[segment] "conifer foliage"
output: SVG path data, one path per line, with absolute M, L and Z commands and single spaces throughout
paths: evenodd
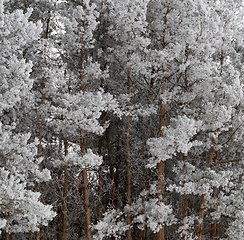
M 227 239 L 244 240 L 244 198 L 243 179 L 244 159 L 243 148 L 244 126 L 243 106 L 244 7 L 241 0 L 80 0 L 44 0 L 38 1 L 0 0 L 0 201 L 0 221 L 1 239 L 55 239 L 59 240 L 76 239 L 134 239 L 181 240 Z

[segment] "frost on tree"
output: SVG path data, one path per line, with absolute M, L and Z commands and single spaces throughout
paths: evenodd
M 18 132 L 18 120 L 15 115 L 19 105 L 28 99 L 32 85 L 32 79 L 30 79 L 30 73 L 32 70 L 32 63 L 23 59 L 23 52 L 25 45 L 30 43 L 38 38 L 42 29 L 40 23 L 34 24 L 28 20 L 32 12 L 31 8 L 24 14 L 22 10 L 17 10 L 11 13 L 4 11 L 4 1 L 0 1 L 0 71 L 1 75 L 0 84 L 0 162 L 1 171 L 0 176 L 0 183 L 1 189 L 0 198 L 1 206 L 0 210 L 1 214 L 1 228 L 9 233 L 14 232 L 21 232 L 36 231 L 41 224 L 47 225 L 49 221 L 55 216 L 51 206 L 42 204 L 39 200 L 40 194 L 32 191 L 35 182 L 38 182 L 50 180 L 50 172 L 46 169 L 39 171 L 38 164 L 43 160 L 36 157 L 36 142 L 30 139 L 30 134 Z

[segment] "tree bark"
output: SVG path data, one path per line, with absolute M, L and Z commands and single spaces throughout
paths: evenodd
M 199 213 L 199 218 L 197 228 L 197 240 L 201 240 L 202 238 L 202 231 L 203 227 L 204 213 L 205 209 L 204 206 L 206 202 L 206 194 L 203 194 L 201 198 Z M 212 143 L 212 147 L 210 148 L 208 164 L 208 168 L 210 168 L 212 167 L 212 163 L 214 152 L 214 145 L 215 143 L 213 138 Z
M 126 120 L 126 160 L 127 178 L 127 203 L 130 207 L 131 203 L 131 171 L 130 152 L 130 112 L 129 114 L 130 108 L 130 97 L 131 89 L 130 76 L 128 75 L 127 87 L 127 91 L 128 99 L 127 106 L 128 114 Z M 127 231 L 127 238 L 128 240 L 132 240 L 131 231 L 131 218 L 130 213 L 131 212 L 127 211 L 127 223 L 129 227 Z
M 188 204 L 188 200 L 186 196 L 185 197 L 185 193 L 183 196 L 182 207 L 182 220 L 184 220 L 184 219 L 187 215 Z M 183 170 L 185 173 L 185 166 L 187 159 L 187 155 L 186 157 L 183 153 L 183 157 L 184 165 Z M 184 234 L 183 234 L 181 239 L 183 240 L 187 240 L 186 237 L 188 237 Z
M 120 162 L 121 164 L 120 159 L 120 136 L 118 136 L 116 151 L 117 157 L 116 169 L 115 178 L 115 204 L 114 202 L 115 206 L 115 209 L 118 209 L 119 205 L 119 201 L 118 197 L 119 189 L 120 173 Z
M 5 240 L 10 240 L 10 235 L 7 231 L 5 234 Z
M 62 187 L 63 183 L 62 178 L 63 172 L 61 167 L 58 167 L 57 172 L 58 177 L 57 188 L 58 195 L 57 204 L 57 224 L 56 228 L 57 234 L 57 240 L 62 240 L 62 232 L 63 220 L 62 197 L 63 199 L 62 192 Z M 60 131 L 59 136 L 59 146 L 58 153 L 61 160 L 62 156 L 62 151 L 63 147 L 62 142 L 63 144 L 63 135 L 62 131 Z
M 115 186 L 114 182 L 115 176 L 114 169 L 114 165 L 112 157 L 112 148 L 110 136 L 110 126 L 109 126 L 106 131 L 106 138 L 108 154 L 109 166 L 110 176 L 110 180 L 112 184 L 111 189 L 111 204 L 114 209 L 115 193 Z
M 163 197 L 165 190 L 165 171 L 164 173 L 165 167 L 165 163 L 166 162 L 163 161 L 159 162 L 157 167 L 158 171 L 158 197 L 159 201 L 163 201 Z M 163 137 L 163 131 L 162 127 L 164 127 L 166 123 L 166 104 L 162 102 L 161 98 L 159 101 L 160 116 L 159 114 L 159 137 Z M 157 240 L 164 240 L 165 236 L 165 232 L 164 225 L 162 222 L 161 227 L 161 228 L 157 234 Z M 166 77 L 164 77 L 161 83 L 161 93 L 162 95 L 165 91 L 167 86 L 167 82 Z
M 97 219 L 98 221 L 102 219 L 102 179 L 103 181 L 102 176 L 102 166 L 99 166 L 98 173 L 98 177 L 99 181 L 98 186 L 98 203 L 97 210 L 98 208 L 97 213 Z M 102 155 L 103 136 L 100 136 L 99 139 L 99 149 L 98 151 L 99 155 Z
M 86 236 L 86 238 L 88 240 L 92 240 L 92 235 L 90 227 L 91 226 L 90 207 L 89 199 L 88 182 L 87 171 L 86 166 L 82 171 L 82 185 L 84 201 L 85 215 Z M 82 37 L 81 40 L 81 46 L 82 46 L 80 50 L 80 91 L 83 95 L 84 93 L 84 88 L 85 90 L 84 83 L 84 70 L 83 66 L 84 62 L 84 41 Z M 80 130 L 80 148 L 82 156 L 84 156 L 86 152 L 86 149 L 84 136 L 85 134 L 83 130 L 81 128 Z M 85 24 L 83 21 L 83 27 L 85 32 Z
M 62 222 L 62 240 L 66 240 L 67 238 L 67 200 L 68 182 L 68 177 L 67 166 L 64 166 L 64 179 L 63 190 L 62 207 L 62 213 L 63 217 Z M 68 143 L 67 136 L 65 136 L 64 139 L 64 151 L 66 157 L 68 154 Z
M 86 225 L 85 223 L 86 229 L 86 239 L 88 240 L 92 240 L 92 236 L 90 227 L 91 223 L 90 216 L 90 209 L 89 198 L 88 185 L 87 170 L 85 167 L 82 172 L 83 190 L 84 201 L 85 211 Z
M 40 113 L 39 122 L 39 135 L 38 152 L 38 157 L 41 157 L 42 155 L 42 148 L 43 126 L 43 120 L 42 113 Z M 47 26 L 46 24 L 45 37 L 43 38 L 48 39 L 49 30 L 51 17 L 51 9 L 48 10 Z M 45 97 L 44 93 L 45 85 L 45 74 L 42 78 L 42 89 L 41 106 L 45 105 L 44 104 L 44 101 Z M 40 238 L 40 231 L 37 231 L 36 234 L 36 240 L 39 240 Z M 40 182 L 38 182 L 36 187 L 36 191 L 40 192 Z M 46 63 L 46 59 L 44 56 L 44 63 Z M 41 169 L 41 164 L 39 164 L 39 169 Z M 42 112 L 42 109 L 41 110 Z M 39 199 L 40 201 L 40 198 Z

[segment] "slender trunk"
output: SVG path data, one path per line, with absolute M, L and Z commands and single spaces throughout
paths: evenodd
M 57 240 L 62 240 L 62 233 L 61 235 L 62 231 L 62 210 L 61 195 L 60 197 L 61 193 L 60 192 L 58 197 L 57 204 L 57 225 L 56 229 L 57 233 Z M 58 174 L 61 175 L 60 173 L 62 171 L 58 170 L 59 172 Z M 59 192 L 62 190 L 58 189 Z M 60 177 L 59 178 L 60 180 Z
M 41 157 L 42 155 L 42 144 L 43 120 L 42 113 L 40 113 L 39 122 L 39 135 L 38 152 L 38 157 Z M 48 16 L 46 28 L 45 33 L 45 39 L 48 39 L 49 29 L 51 17 L 51 11 L 49 8 L 48 13 L 49 16 Z M 42 79 L 42 91 L 41 106 L 45 105 L 44 104 L 45 94 L 44 96 L 45 82 L 45 76 L 43 76 Z M 39 240 L 40 238 L 40 231 L 37 231 L 35 240 Z M 38 182 L 36 188 L 37 191 L 40 192 L 40 182 Z M 46 59 L 44 55 L 44 63 L 46 63 Z M 39 163 L 39 169 L 41 169 L 41 165 Z M 41 110 L 42 112 L 42 109 Z M 40 201 L 40 198 L 39 199 Z
M 137 240 L 145 240 L 146 238 L 147 230 L 147 226 L 148 225 L 144 224 L 144 229 L 141 229 L 137 228 Z M 145 179 L 144 177 L 145 181 L 144 188 L 147 192 L 148 188 L 148 170 L 149 169 L 145 168 Z M 143 201 L 147 201 L 148 199 L 148 197 L 145 198 L 147 199 L 143 199 Z M 147 156 L 146 158 L 148 158 Z
M 97 219 L 100 220 L 102 219 L 102 166 L 99 166 L 98 175 L 99 175 L 98 180 L 99 180 L 98 187 L 98 206 Z M 103 140 L 103 136 L 100 136 L 99 141 L 99 149 L 98 151 L 99 155 L 102 155 L 102 150 Z
M 206 194 L 203 194 L 201 198 L 199 214 L 199 218 L 197 228 L 197 240 L 201 240 L 202 238 L 202 232 L 203 226 L 204 214 L 205 208 L 204 206 L 206 202 Z M 215 143 L 213 138 L 212 143 L 212 147 L 210 148 L 208 164 L 208 168 L 210 168 L 212 167 L 212 163 L 214 152 L 214 145 Z
M 86 239 L 88 240 L 92 240 L 92 236 L 90 226 L 91 226 L 90 207 L 89 199 L 88 184 L 87 170 L 85 167 L 82 171 L 82 189 L 84 200 L 85 217 L 86 235 Z M 84 132 L 82 130 L 80 133 L 80 147 L 82 155 L 83 156 L 84 156 L 86 152 L 84 136 Z
M 86 239 L 88 240 L 92 240 L 92 236 L 90 226 L 91 225 L 90 214 L 89 198 L 88 185 L 87 170 L 85 167 L 82 172 L 83 190 L 84 201 L 85 211 L 86 225 L 85 223 L 86 229 Z
M 202 238 L 202 230 L 203 226 L 204 212 L 204 207 L 206 200 L 205 196 L 207 195 L 205 194 L 204 193 L 201 197 L 200 208 L 199 213 L 199 217 L 197 229 L 197 240 L 201 240 Z
M 119 180 L 120 170 L 120 163 L 118 163 L 118 165 L 116 167 L 115 182 L 115 204 L 114 202 L 115 206 L 115 209 L 118 209 L 119 205 L 118 192 L 119 186 L 119 182 L 120 178 Z
M 184 219 L 187 215 L 188 204 L 188 200 L 186 196 L 185 197 L 185 193 L 183 196 L 182 209 L 182 217 L 183 221 Z M 184 163 L 183 170 L 185 173 L 185 165 L 187 160 L 187 156 L 183 155 L 183 159 Z M 182 240 L 186 240 L 186 234 L 183 233 L 181 240 L 182 238 Z
M 158 169 L 158 197 L 159 201 L 163 201 L 163 197 L 165 189 L 165 171 L 164 173 L 165 167 L 165 162 L 161 161 L 162 162 L 159 162 L 157 167 Z M 161 98 L 159 101 L 160 116 L 159 123 L 159 137 L 163 137 L 163 131 L 162 127 L 164 127 L 166 123 L 166 104 L 162 102 Z M 161 228 L 157 234 L 157 240 L 164 240 L 165 231 L 164 226 L 164 225 L 162 222 L 161 227 Z M 164 78 L 161 84 L 161 93 L 162 95 L 165 91 L 167 86 L 167 81 L 165 77 Z
M 217 233 L 217 224 L 215 219 L 214 221 L 211 225 L 210 238 L 210 240 L 212 240 L 216 239 Z M 215 187 L 213 191 L 212 198 L 216 198 L 217 194 L 217 188 Z M 218 157 L 218 151 L 215 151 L 215 155 L 214 159 L 215 163 Z M 213 209 L 210 211 L 214 212 L 215 210 Z
M 62 213 L 63 217 L 62 222 L 62 240 L 66 240 L 67 238 L 67 200 L 68 182 L 68 177 L 67 166 L 64 166 L 64 179 L 63 190 L 62 207 Z M 67 136 L 65 136 L 64 139 L 64 148 L 65 156 L 69 155 L 68 154 L 68 143 Z
M 39 120 L 39 135 L 38 140 L 39 138 L 38 146 L 38 150 L 37 152 L 39 159 L 42 155 L 42 145 L 43 129 L 43 120 L 42 113 L 40 113 Z M 43 75 L 42 80 L 42 91 L 41 106 L 45 105 L 44 104 L 44 102 L 45 94 L 44 96 L 45 82 L 45 78 Z M 36 185 L 36 191 L 39 192 L 40 192 L 40 182 L 37 182 Z M 40 231 L 37 231 L 36 234 L 36 240 L 39 240 L 40 238 Z M 39 170 L 41 170 L 41 162 L 39 165 Z M 40 198 L 39 196 L 39 200 L 40 202 Z M 42 109 L 41 110 L 42 112 Z
M 118 136 L 118 139 L 117 144 L 118 144 L 116 149 L 117 153 L 117 161 L 118 161 L 116 165 L 115 181 L 115 199 L 114 206 L 115 204 L 115 209 L 118 209 L 119 205 L 118 196 L 119 183 L 120 177 L 119 179 L 120 175 L 120 148 L 119 141 L 120 143 L 120 139 Z
M 85 215 L 86 236 L 86 238 L 88 240 L 92 240 L 92 236 L 90 226 L 91 226 L 90 207 L 89 199 L 88 184 L 87 170 L 85 167 L 82 171 L 82 184 L 84 201 Z M 82 45 L 80 52 L 80 90 L 84 95 L 84 71 L 83 67 L 84 61 L 84 41 L 82 37 L 81 42 L 81 47 Z M 80 147 L 82 156 L 84 156 L 86 152 L 86 149 L 84 136 L 85 134 L 83 130 L 80 130 Z M 85 32 L 85 24 L 83 21 L 83 27 Z
M 137 236 L 137 240 L 143 240 L 147 239 L 145 238 L 146 236 L 145 235 L 146 231 L 144 230 L 138 229 Z
M 110 180 L 112 184 L 111 191 L 111 204 L 114 209 L 115 193 L 115 189 L 114 178 L 115 180 L 114 166 L 112 156 L 112 147 L 110 137 L 110 126 L 109 126 L 106 131 L 106 139 L 108 151 L 109 168 L 110 172 Z
M 5 240 L 10 240 L 10 235 L 7 231 L 5 234 Z
M 210 240 L 212 240 L 216 239 L 216 235 L 217 231 L 216 230 L 217 226 L 216 221 L 215 222 L 211 224 L 210 236 Z
M 187 215 L 188 201 L 188 200 L 185 195 L 184 193 L 183 197 L 182 210 L 182 215 L 183 221 L 184 219 Z M 187 237 L 186 234 L 183 234 L 181 239 L 183 240 L 187 240 L 186 237 Z
M 98 196 L 98 206 L 97 219 L 100 220 L 102 219 L 102 168 L 103 167 L 99 166 L 98 175 L 99 173 L 99 181 Z
M 110 180 L 112 184 L 111 191 L 111 202 L 112 208 L 115 208 L 115 187 L 114 178 L 115 180 L 114 166 L 112 158 L 112 147 L 110 137 L 110 126 L 109 126 L 106 131 L 106 139 L 108 151 L 109 168 L 110 170 Z M 116 237 L 112 235 L 111 238 L 111 240 L 115 240 L 116 238 Z
M 163 201 L 163 197 L 165 186 L 165 174 L 164 170 L 165 168 L 165 164 L 162 160 L 159 164 L 158 162 L 158 197 L 159 201 Z M 164 240 L 165 231 L 163 222 L 162 224 L 161 222 L 161 228 L 157 234 L 157 240 Z
M 211 225 L 210 236 L 210 240 L 214 240 L 218 234 L 217 232 L 217 228 L 216 219 Z M 222 50 L 221 49 L 220 62 L 220 76 L 222 76 L 223 66 L 225 57 L 224 55 L 224 51 Z M 212 195 L 213 198 L 215 198 L 217 193 L 217 189 L 215 187 Z M 216 151 L 215 154 L 214 160 L 216 160 L 218 156 L 218 151 Z M 212 209 L 212 212 L 214 212 L 214 209 Z M 213 142 L 214 144 L 214 141 Z M 219 232 L 219 229 L 218 230 Z
M 58 183 L 57 190 L 58 194 L 57 205 L 57 225 L 56 229 L 57 233 L 57 240 L 62 240 L 62 233 L 63 217 L 62 200 L 62 180 L 62 171 L 61 167 L 57 169 L 58 179 Z M 59 147 L 58 152 L 61 159 L 62 153 L 62 146 L 63 136 L 62 131 L 60 131 L 59 136 Z
M 82 187 L 84 200 L 85 216 L 86 235 L 86 239 L 88 240 L 92 240 L 92 236 L 90 226 L 91 226 L 90 209 L 89 196 L 88 187 L 88 183 L 87 170 L 85 167 L 82 171 Z M 81 131 L 80 136 L 80 145 L 82 156 L 84 156 L 86 152 L 84 136 L 82 135 L 84 135 L 83 131 Z
M 129 115 L 130 107 L 130 95 L 131 89 L 130 76 L 128 76 L 127 89 L 128 98 L 127 107 L 128 113 L 126 121 L 126 160 L 127 178 L 127 203 L 130 207 L 131 203 L 131 170 L 130 153 L 130 139 L 129 141 L 130 135 L 130 113 Z M 127 238 L 128 240 L 132 240 L 131 231 L 131 218 L 130 213 L 131 212 L 127 211 L 127 224 L 129 225 L 129 229 L 127 231 Z

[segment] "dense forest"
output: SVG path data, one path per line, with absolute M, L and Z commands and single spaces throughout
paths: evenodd
M 244 97 L 243 93 L 244 73 L 244 6 L 242 0 L 0 0 L 0 239 L 7 240 L 86 240 L 114 240 L 119 239 L 136 240 L 217 240 L 244 240 Z

